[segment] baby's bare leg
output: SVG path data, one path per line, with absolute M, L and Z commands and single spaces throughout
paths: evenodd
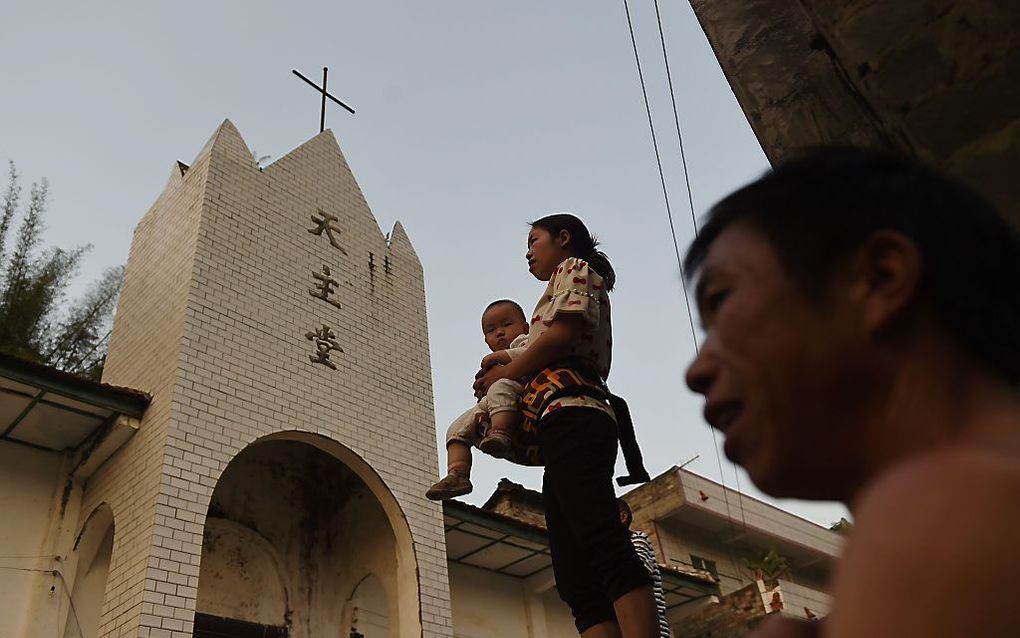
M 485 453 L 497 458 L 509 458 L 512 452 L 511 447 L 512 438 L 521 418 L 520 412 L 516 410 L 503 410 L 496 412 L 490 413 L 491 424 L 486 436 L 479 444 L 479 448 Z
M 511 437 L 521 419 L 521 413 L 515 409 L 510 411 L 502 411 L 490 415 L 491 423 L 490 435 L 493 430 Z
M 488 454 L 497 458 L 509 458 L 512 454 L 512 438 L 521 419 L 521 415 L 518 406 L 522 387 L 520 383 L 511 379 L 499 379 L 490 386 L 484 400 L 487 404 L 491 425 L 484 438 L 478 445 L 479 449 Z
M 455 473 L 469 478 L 472 464 L 471 447 L 460 441 L 450 441 L 447 446 L 448 463 L 447 464 L 449 473 Z
M 450 440 L 447 445 L 448 463 L 448 475 L 431 486 L 425 496 L 431 500 L 444 500 L 469 493 L 473 490 L 470 480 L 470 473 L 472 461 L 470 446 L 460 440 Z

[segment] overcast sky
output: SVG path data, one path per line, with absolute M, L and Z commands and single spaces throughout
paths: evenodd
M 0 109 L 0 160 L 14 160 L 27 183 L 47 176 L 52 186 L 46 242 L 66 247 L 86 243 L 94 245 L 75 290 L 127 257 L 134 226 L 163 189 L 174 160 L 190 161 L 224 118 L 231 118 L 255 153 L 277 159 L 318 132 L 318 94 L 291 74 L 292 67 L 317 80 L 328 65 L 330 91 L 356 108 L 354 116 L 333 105 L 326 115 L 380 225 L 387 231 L 397 219 L 403 223 L 425 267 L 438 436 L 472 400 L 469 383 L 485 351 L 479 327 L 479 311 L 494 297 L 513 297 L 530 309 L 545 286 L 531 278 L 523 258 L 528 221 L 550 212 L 573 211 L 599 236 L 619 275 L 613 298 L 615 345 L 611 387 L 629 400 L 651 474 L 691 460 L 687 468 L 719 481 L 720 464 L 712 434 L 701 418 L 701 401 L 683 385 L 683 372 L 694 350 L 622 1 L 561 0 L 512 2 L 377 0 L 358 2 L 7 2 L 0 16 L 0 58 L 5 61 Z M 763 172 L 768 165 L 687 2 L 660 3 L 685 145 L 695 208 L 699 216 L 719 197 Z M 693 234 L 652 0 L 630 0 L 681 249 Z M 483 502 L 501 475 L 538 489 L 541 472 L 482 457 L 476 463 L 474 504 Z M 780 506 L 827 525 L 846 513 L 839 505 L 785 501 Z M 738 486 L 734 466 L 722 457 L 722 478 L 728 487 Z M 745 474 L 738 475 L 741 489 L 758 497 Z

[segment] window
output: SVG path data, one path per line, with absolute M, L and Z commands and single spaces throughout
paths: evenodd
M 707 571 L 717 580 L 719 579 L 719 575 L 716 563 L 715 561 L 706 559 L 692 554 L 691 557 L 691 564 L 696 569 Z

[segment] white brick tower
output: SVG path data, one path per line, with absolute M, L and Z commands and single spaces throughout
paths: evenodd
M 395 572 L 381 578 L 391 590 L 391 636 L 448 636 L 452 635 L 441 507 L 422 496 L 436 475 L 437 458 L 422 267 L 399 222 L 387 238 L 381 232 L 330 130 L 320 134 L 261 171 L 234 125 L 225 120 L 190 167 L 176 165 L 166 189 L 136 228 L 103 381 L 149 392 L 154 397 L 136 436 L 90 480 L 84 493 L 84 513 L 106 502 L 113 511 L 116 532 L 99 636 L 192 636 L 207 515 L 215 487 L 228 464 L 251 443 L 277 439 L 307 443 L 342 461 L 376 499 L 393 531 Z M 310 621 L 302 629 L 295 621 L 289 636 L 316 634 Z

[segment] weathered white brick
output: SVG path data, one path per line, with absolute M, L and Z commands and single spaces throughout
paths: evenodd
M 422 268 L 401 227 L 386 242 L 330 132 L 316 137 L 263 172 L 257 169 L 234 126 L 224 123 L 185 174 L 174 167 L 169 185 L 137 226 L 103 381 L 148 391 L 153 398 L 138 433 L 89 480 L 84 497 L 85 513 L 106 502 L 115 512 L 116 542 L 99 634 L 167 638 L 191 634 L 205 516 L 217 480 L 232 458 L 259 437 L 292 429 L 321 434 L 341 443 L 369 463 L 393 493 L 411 531 L 420 586 L 423 636 L 451 636 L 449 598 L 440 508 L 421 500 L 437 469 Z M 333 327 L 345 352 L 330 355 L 337 371 L 309 362 L 314 346 L 303 334 L 325 323 Z M 327 237 L 309 234 L 310 216 L 322 208 L 339 214 L 346 257 L 331 247 Z M 324 262 L 338 280 L 339 309 L 307 294 Z M 367 268 L 370 251 L 376 268 Z

